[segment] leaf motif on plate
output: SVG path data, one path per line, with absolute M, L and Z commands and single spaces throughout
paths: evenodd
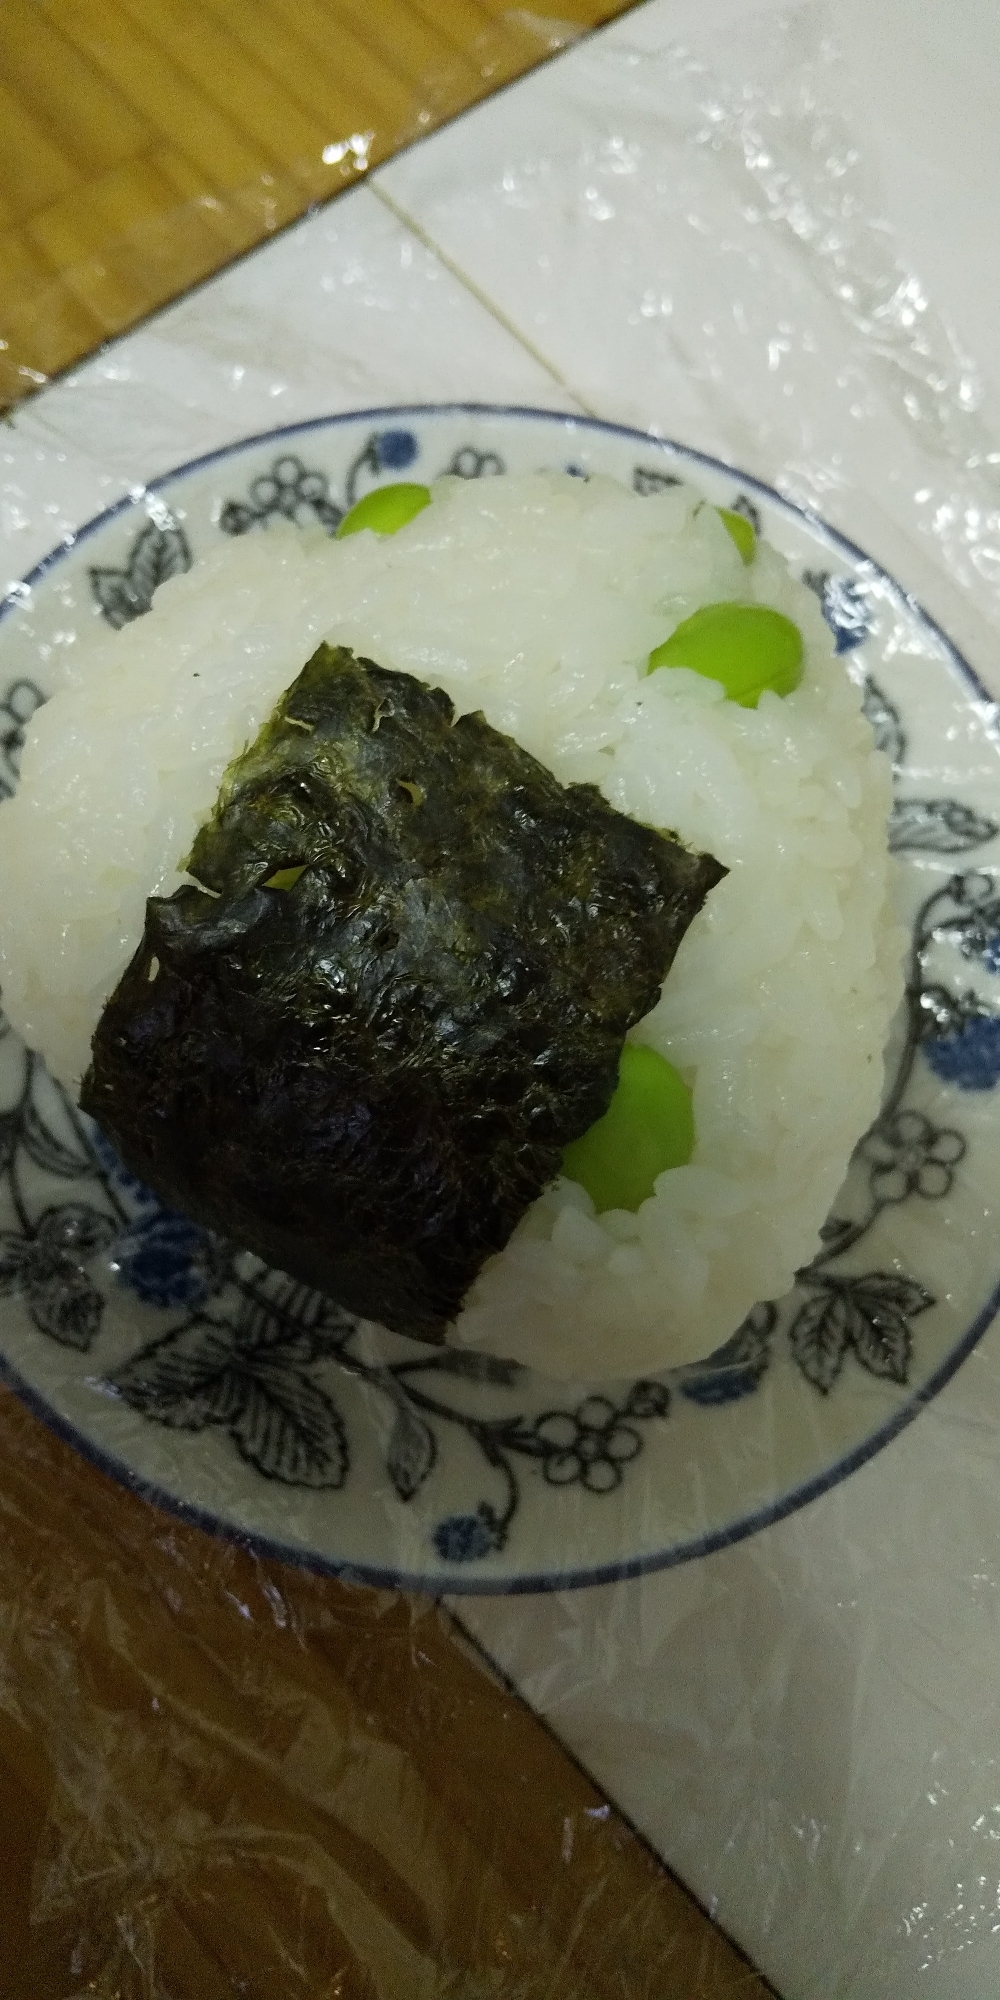
M 236 1331 L 230 1324 L 197 1318 L 141 1350 L 120 1367 L 110 1381 L 130 1408 L 172 1428 L 197 1431 L 213 1423 L 228 1423 L 238 1412 L 242 1401 L 241 1378 L 232 1366 Z
M 853 1340 L 858 1359 L 866 1370 L 873 1375 L 902 1385 L 907 1382 L 912 1351 L 912 1336 L 909 1320 L 935 1303 L 934 1296 L 916 1281 L 900 1274 L 873 1272 L 851 1281 L 851 1294 L 856 1317 Z
M 0 1296 L 8 1296 L 19 1288 L 26 1262 L 32 1248 L 31 1240 L 12 1232 L 1 1232 L 0 1237 Z
M 372 1332 L 318 1296 L 220 1244 L 208 1299 L 166 1296 L 166 1252 L 192 1260 L 179 1218 L 167 1216 L 114 1159 L 105 1140 L 91 1140 L 44 1095 L 34 1094 L 0 1117 L 0 1167 L 8 1200 L 0 1242 L 0 1293 L 24 1295 L 12 1323 L 31 1346 L 27 1310 L 46 1337 L 83 1352 L 95 1340 L 104 1301 L 85 1266 L 108 1234 L 102 1203 L 129 1219 L 131 1249 L 142 1254 L 147 1298 L 172 1332 L 131 1357 L 119 1373 L 121 1399 L 153 1420 L 180 1429 L 225 1431 L 243 1458 L 242 1492 L 251 1495 L 259 1476 L 316 1489 L 348 1483 L 347 1445 L 336 1383 L 351 1377 L 380 1399 L 391 1374 L 398 1390 L 379 1433 L 389 1468 L 381 1483 L 388 1510 L 441 1484 L 447 1516 L 430 1533 L 438 1561 L 474 1567 L 513 1540 L 512 1570 L 522 1573 L 533 1538 L 510 1535 L 530 1482 L 533 1509 L 551 1486 L 570 1486 L 587 1510 L 632 1471 L 641 1438 L 671 1408 L 679 1420 L 700 1426 L 719 1402 L 754 1393 L 772 1360 L 777 1314 L 773 1306 L 757 1307 L 725 1347 L 696 1368 L 672 1371 L 668 1383 L 637 1382 L 570 1408 L 535 1414 L 552 1393 L 528 1369 L 468 1350 L 442 1347 L 431 1361 L 373 1361 Z M 793 1328 L 792 1350 L 818 1392 L 836 1394 L 849 1429 L 851 1398 L 880 1382 L 887 1407 L 910 1373 L 922 1383 L 936 1355 L 939 1328 L 925 1344 L 917 1317 L 934 1303 L 926 1286 L 895 1271 L 844 1272 L 858 1241 L 899 1200 L 940 1199 L 967 1143 L 948 1126 L 896 1127 L 884 1116 L 876 1134 L 897 1147 L 853 1174 L 824 1233 L 818 1259 L 779 1322 Z M 1000 977 L 1000 908 L 996 876 L 955 876 L 914 941 L 908 1051 L 918 1088 L 897 1068 L 893 1115 L 932 1103 L 927 1064 L 952 1098 L 991 1087 L 1000 1079 L 1000 1015 L 966 984 Z M 334 431 L 329 475 L 289 454 L 285 437 L 255 446 L 223 527 L 237 532 L 278 514 L 333 531 L 342 514 L 341 475 L 354 447 Z M 112 566 L 94 570 L 94 595 L 108 623 L 125 624 L 148 608 L 157 586 L 191 560 L 165 512 L 115 524 L 97 545 Z M 477 448 L 506 435 L 493 428 L 452 455 L 453 431 L 439 449 L 424 418 L 369 419 L 348 434 L 359 448 L 350 472 L 362 485 L 401 475 L 419 447 L 458 476 L 479 477 L 502 469 L 495 455 Z M 939 864 L 926 877 L 944 882 L 949 854 L 960 858 L 998 835 L 998 812 L 958 797 L 900 798 L 889 825 L 892 848 Z M 851 576 L 835 576 L 837 551 L 827 544 L 814 557 L 820 596 L 840 652 L 861 646 L 874 605 Z M 42 696 L 34 684 L 15 680 L 0 703 L 0 795 L 13 789 L 26 724 Z M 863 682 L 864 707 L 881 747 L 899 767 L 907 756 L 906 713 L 871 679 Z M 655 442 L 636 439 L 635 490 L 655 494 L 680 482 L 663 465 L 689 465 L 682 457 L 645 461 Z M 77 1175 L 95 1204 L 66 1203 L 38 1217 L 38 1202 L 70 1192 Z M 137 1308 L 133 1341 L 148 1341 L 152 1315 Z M 971 1122 L 967 1141 L 980 1167 L 980 1128 Z M 371 1399 L 351 1393 L 350 1420 Z M 517 1414 L 493 1420 L 516 1401 Z
M 891 851 L 919 850 L 950 854 L 965 852 L 993 839 L 1000 829 L 1000 824 L 954 799 L 914 799 L 894 800 L 889 821 L 889 846 Z
M 386 1467 L 395 1489 L 401 1500 L 407 1501 L 415 1495 L 430 1473 L 436 1461 L 437 1449 L 434 1436 L 427 1424 L 402 1399 L 397 1406 L 386 1458 Z
M 21 1293 L 36 1327 L 59 1344 L 82 1351 L 88 1351 L 103 1319 L 104 1298 L 83 1268 L 89 1259 L 108 1247 L 114 1227 L 108 1217 L 80 1202 L 46 1210 L 39 1220 L 33 1236 L 16 1236 L 6 1232 L 0 1239 L 0 1294 Z
M 123 568 L 90 567 L 89 574 L 94 598 L 107 622 L 116 630 L 150 610 L 154 592 L 161 583 L 191 567 L 192 555 L 186 536 L 179 527 L 151 521 L 136 535 Z
M 110 1384 L 131 1408 L 172 1428 L 197 1431 L 216 1424 L 227 1428 L 242 1456 L 266 1477 L 299 1487 L 340 1488 L 350 1463 L 344 1423 L 333 1401 L 305 1369 L 294 1364 L 281 1350 L 245 1344 L 234 1324 L 198 1317 L 144 1349 L 116 1372 Z
M 358 1321 L 330 1298 L 284 1273 L 259 1266 L 259 1276 L 245 1284 L 236 1322 L 244 1343 L 282 1349 L 304 1363 L 337 1357 Z
M 899 711 L 871 676 L 866 676 L 863 686 L 863 711 L 872 728 L 877 748 L 889 757 L 895 770 L 905 762 L 907 742 Z
M 866 1312 L 876 1312 L 884 1308 L 891 1308 L 912 1318 L 936 1304 L 935 1296 L 917 1281 L 902 1274 L 874 1271 L 854 1280 L 851 1286 L 853 1296 Z
M 871 1314 L 860 1312 L 854 1343 L 858 1359 L 871 1374 L 905 1384 L 907 1380 L 912 1349 L 912 1338 L 908 1322 L 904 1314 L 890 1306 L 884 1306 Z
M 245 1378 L 245 1393 L 241 1409 L 229 1427 L 239 1452 L 265 1476 L 289 1485 L 337 1489 L 343 1485 L 349 1462 L 345 1429 L 337 1407 L 305 1370 L 257 1359 Z
M 759 509 L 746 493 L 739 493 L 728 503 L 730 512 L 740 515 L 747 520 L 754 529 L 755 535 L 760 536 L 763 531 L 762 517 Z
M 72 1148 L 50 1127 L 33 1098 L 29 1097 L 24 1106 L 18 1134 L 20 1141 L 35 1164 L 44 1171 L 66 1179 L 74 1179 L 86 1175 L 91 1168 L 91 1162 L 81 1146 Z
M 682 485 L 682 480 L 676 475 L 659 470 L 637 465 L 633 468 L 632 479 L 633 490 L 640 495 L 646 497 Z
M 21 1130 L 21 1113 L 19 1108 L 0 1114 L 0 1173 L 6 1173 L 15 1157 Z
M 421 1362 L 418 1366 L 427 1372 L 444 1374 L 471 1382 L 511 1388 L 525 1371 L 521 1364 L 472 1349 L 465 1349 L 447 1346 L 429 1362 Z
M 852 1311 L 849 1300 L 841 1293 L 823 1291 L 808 1300 L 795 1317 L 790 1332 L 792 1351 L 805 1377 L 826 1395 L 840 1374 L 852 1334 Z
M 64 1260 L 55 1264 L 47 1275 L 37 1278 L 26 1287 L 28 1307 L 33 1320 L 40 1330 L 61 1345 L 84 1352 L 88 1351 L 99 1329 L 104 1309 L 104 1298 L 83 1271 Z
M 629 1391 L 622 1409 L 622 1416 L 629 1418 L 649 1419 L 668 1416 L 670 1407 L 670 1391 L 666 1384 L 655 1380 L 643 1380 L 635 1381 Z
M 907 1382 L 912 1351 L 911 1319 L 936 1303 L 934 1296 L 923 1285 L 903 1274 L 877 1271 L 823 1281 L 823 1286 L 798 1312 L 790 1330 L 793 1355 L 807 1378 L 826 1395 L 839 1375 L 849 1346 L 867 1373 L 903 1385 Z

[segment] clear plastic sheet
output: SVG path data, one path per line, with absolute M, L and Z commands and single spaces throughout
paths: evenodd
M 891 419 L 899 435 L 899 456 L 893 471 L 897 507 L 963 588 L 975 587 L 981 607 L 995 617 L 1000 604 L 1000 451 L 983 411 L 984 383 L 920 271 L 907 257 L 886 211 L 884 187 L 864 136 L 839 108 L 850 94 L 850 47 L 835 34 L 824 8 L 809 7 L 783 15 L 741 37 L 719 75 L 710 55 L 678 50 L 677 63 L 702 119 L 687 135 L 712 160 L 704 180 L 737 183 L 748 244 L 758 232 L 788 258 L 797 276 L 794 291 L 774 314 L 775 293 L 756 325 L 745 320 L 737 330 L 767 350 L 769 371 L 805 377 L 821 349 L 810 297 L 830 302 L 841 336 L 841 369 L 835 387 L 848 390 L 854 422 L 864 424 L 866 400 Z M 835 457 L 804 456 L 785 468 L 784 491 L 821 511 L 828 496 L 842 485 L 846 468 Z M 709 340 L 705 359 L 718 380 L 734 381 L 725 342 Z
M 449 1994 L 628 2000 L 672 1992 L 753 2000 L 762 1988 L 721 1937 L 704 1937 L 701 1919 L 603 1797 L 430 1601 L 350 1589 L 266 1563 L 160 1514 L 107 1481 L 4 1393 L 0 1394 L 0 1661 L 0 1765 L 6 1848 L 2 1992 L 13 2000 L 161 2000 L 161 1996 L 360 1996 L 389 2000 Z
M 949 27 L 943 9 L 925 10 L 907 62 L 905 8 L 887 0 L 866 16 L 847 0 L 793 7 L 720 4 L 711 9 L 643 7 L 574 54 L 559 101 L 544 74 L 523 85 L 506 113 L 497 103 L 482 112 L 479 171 L 468 180 L 455 174 L 460 136 L 446 133 L 435 150 L 402 159 L 379 177 L 402 207 L 509 312 L 516 298 L 537 349 L 587 405 L 697 441 L 771 480 L 921 579 L 944 566 L 987 615 L 995 608 L 998 489 L 996 443 L 985 406 L 998 392 L 991 345 L 971 360 L 914 254 L 929 247 L 943 277 L 951 236 L 966 254 L 962 307 L 975 302 L 975 233 L 989 218 L 988 182 L 953 156 L 975 60 L 949 70 Z M 987 16 L 975 14 L 958 49 L 988 48 Z M 936 115 L 925 160 L 914 156 L 930 97 Z M 980 304 L 976 329 L 989 343 L 989 319 Z M 879 97 L 880 76 L 891 60 L 896 73 Z M 940 215 L 933 214 L 929 190 L 937 177 Z
M 757 472 L 855 537 L 933 608 L 996 690 L 998 509 L 997 396 L 982 249 L 991 234 L 990 190 L 981 177 L 979 61 L 994 64 L 988 16 L 970 18 L 964 39 L 943 10 L 833 6 L 642 9 L 574 58 L 561 105 L 539 80 L 519 93 L 516 125 L 483 114 L 476 185 L 458 186 L 449 142 L 388 172 L 393 199 L 510 314 L 515 296 L 536 347 L 591 408 L 691 438 Z M 998 1986 L 998 1878 L 995 1860 L 996 1428 L 1000 1405 L 995 1336 L 990 1334 L 906 1435 L 812 1509 L 726 1554 L 637 1586 L 502 1611 L 485 1602 L 462 1611 L 480 1637 L 788 1996 L 977 1996 Z M 953 241 L 967 254 L 954 271 L 958 320 L 986 337 L 979 368 L 954 330 L 947 289 L 935 296 L 924 265 L 946 276 Z M 961 1250 L 992 1268 L 996 1214 L 988 1194 L 978 1235 Z M 942 759 L 961 766 L 960 730 L 942 729 Z
M 597 1591 L 462 1606 L 460 1618 L 605 1789 L 580 1776 L 436 1606 L 284 1571 L 152 1511 L 77 1459 L 5 1395 L 0 1400 L 0 1770 L 37 1842 L 31 1879 L 9 1877 L 5 1990 L 16 1996 L 353 1995 L 750 1996 L 764 1990 L 718 1934 L 707 1940 L 606 1799 L 612 1796 L 791 2000 L 982 1996 L 999 1984 L 994 1658 L 998 1639 L 995 1466 L 1000 1374 L 989 1334 L 954 1382 L 905 1435 L 810 1511 L 697 1565 Z M 458 394 L 593 408 L 717 450 L 841 525 L 927 599 L 989 682 L 1000 585 L 1000 474 L 991 396 L 901 234 L 891 166 L 864 126 L 873 96 L 849 9 L 719 10 L 708 19 L 648 6 L 401 163 L 382 183 L 393 209 L 338 205 L 160 320 L 20 413 L 2 448 L 7 573 L 21 573 L 65 526 L 197 449 L 325 409 Z M 554 49 L 565 29 L 530 19 Z
M 41 14 L 16 0 L 0 36 L 8 66 L 12 199 L 3 221 L 4 296 L 0 308 L 0 408 L 13 404 L 109 337 L 119 333 L 367 174 L 372 167 L 564 47 L 609 10 L 580 1 L 577 19 L 554 18 L 542 11 L 434 4 L 425 10 L 395 2 L 375 18 L 347 0 L 297 11 L 287 22 L 264 9 L 176 9 L 161 22 L 136 15 L 116 51 L 114 26 L 100 8 L 57 5 Z M 233 70 L 233 94 L 218 89 L 218 75 Z

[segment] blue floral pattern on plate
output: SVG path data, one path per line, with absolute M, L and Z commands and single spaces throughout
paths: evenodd
M 608 1390 L 557 1390 L 514 1364 L 464 1351 L 383 1342 L 335 1305 L 159 1206 L 11 1035 L 0 1112 L 0 1181 L 8 1223 L 0 1235 L 0 1295 L 21 1301 L 30 1331 L 14 1354 L 0 1331 L 8 1371 L 58 1416 L 43 1349 L 75 1354 L 112 1427 L 119 1409 L 132 1441 L 136 1419 L 158 1434 L 212 1443 L 211 1465 L 242 1467 L 240 1514 L 261 1541 L 307 1562 L 441 1586 L 452 1577 L 476 1587 L 515 1589 L 588 1580 L 697 1554 L 773 1518 L 847 1470 L 903 1422 L 935 1373 L 920 1348 L 936 1307 L 933 1268 L 907 1269 L 883 1239 L 887 1217 L 951 1202 L 976 1139 L 961 1121 L 961 1103 L 1000 1081 L 1000 1016 L 988 987 L 1000 974 L 1000 894 L 988 864 L 928 880 L 914 920 L 903 1030 L 883 1111 L 863 1141 L 821 1249 L 786 1301 L 760 1303 L 724 1347 L 704 1364 Z M 242 535 L 281 519 L 334 532 L 347 509 L 376 484 L 420 464 L 421 476 L 499 477 L 528 423 L 537 432 L 537 463 L 567 462 L 585 474 L 618 440 L 616 470 L 644 494 L 688 478 L 715 480 L 713 496 L 760 522 L 786 503 L 703 459 L 592 423 L 529 412 L 398 412 L 298 426 L 173 475 L 175 486 L 217 467 L 212 532 Z M 669 1440 L 681 1423 L 689 1454 L 780 1387 L 787 1400 L 796 1380 L 820 1408 L 852 1410 L 855 1380 L 878 1384 L 888 1400 L 853 1440 L 790 1490 L 731 1503 L 724 1519 L 651 1549 L 629 1528 L 610 1561 L 586 1561 L 592 1523 L 610 1519 L 670 1466 Z M 898 773 L 890 844 L 924 869 L 990 848 L 999 824 L 970 798 L 907 791 L 908 721 L 867 657 L 881 611 L 869 564 L 810 524 L 811 558 L 799 572 L 819 597 L 839 651 L 863 686 L 866 714 Z M 109 559 L 85 565 L 93 599 L 112 628 L 144 614 L 159 583 L 189 564 L 209 533 L 173 516 L 160 498 L 154 514 L 122 539 L 116 511 L 92 527 Z M 370 1561 L 354 1514 L 340 1554 L 336 1515 L 324 1514 L 323 1541 L 283 1543 L 263 1496 L 268 1489 L 316 1496 L 310 1505 L 398 1508 L 396 1531 L 413 1516 L 406 1559 Z M 5 791 L 13 788 L 24 727 L 44 690 L 21 674 L 0 701 Z M 184 1505 L 186 1480 L 212 1495 L 211 1478 L 187 1456 L 179 1473 L 153 1478 L 160 1499 Z M 81 1439 L 127 1477 L 150 1477 L 137 1462 L 91 1440 L 77 1418 Z M 936 1359 L 938 1376 L 956 1363 L 959 1341 Z M 947 1094 L 947 1112 L 928 1102 L 928 1086 Z M 209 1526 L 227 1523 L 201 1502 Z M 111 1336 L 125 1307 L 128 1333 Z

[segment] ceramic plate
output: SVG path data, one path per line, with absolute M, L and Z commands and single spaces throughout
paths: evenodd
M 444 1591 L 524 1591 L 605 1581 L 686 1560 L 739 1539 L 824 1491 L 885 1445 L 948 1378 L 987 1326 L 1000 1300 L 997 1264 L 983 1225 L 1000 1172 L 1000 907 L 996 712 L 983 687 L 934 623 L 862 552 L 758 483 L 687 449 L 600 422 L 524 410 L 458 406 L 371 411 L 317 420 L 249 439 L 181 468 L 92 522 L 44 561 L 4 603 L 0 628 L 2 788 L 13 789 L 24 724 L 44 696 L 57 649 L 88 619 L 116 628 L 146 612 L 156 587 L 225 535 L 260 534 L 279 518 L 334 530 L 345 508 L 376 484 L 401 476 L 485 478 L 542 467 L 611 473 L 645 495 L 680 479 L 754 518 L 820 598 L 846 672 L 862 684 L 869 717 L 898 774 L 891 828 L 912 935 L 907 1000 L 894 1040 L 887 1107 L 859 1147 L 818 1256 L 787 1299 L 761 1303 L 710 1362 L 647 1380 L 570 1387 L 467 1351 L 430 1351 L 388 1334 L 375 1341 L 334 1305 L 158 1207 L 8 1030 L 0 1048 L 0 1366 L 24 1399 L 85 1454 L 157 1503 L 285 1559 L 367 1580 Z

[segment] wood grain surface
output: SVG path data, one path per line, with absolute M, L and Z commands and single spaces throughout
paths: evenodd
M 0 1994 L 7 2000 L 221 2000 L 228 1995 L 306 2000 L 480 2000 L 761 2000 L 768 1989 L 655 1860 L 519 1699 L 493 1677 L 443 1611 L 425 1601 L 358 1591 L 259 1561 L 161 1514 L 109 1482 L 0 1389 Z M 0 400 L 11 402 L 427 131 L 542 59 L 571 34 L 623 10 L 605 0 L 559 0 L 557 23 L 485 0 L 0 0 Z
M 441 1995 L 510 2000 L 762 2000 L 768 1989 L 662 1868 L 522 1702 L 494 1677 L 441 1608 L 426 1600 L 344 1587 L 252 1556 L 162 1514 L 94 1469 L 0 1389 L 0 1993 L 8 2000 L 63 2000 L 92 1993 L 104 2000 L 431 2000 Z
M 0 408 L 192 285 L 399 149 L 537 63 L 574 35 L 622 12 L 626 0 L 560 0 L 552 13 L 506 8 L 496 0 L 2 0 L 0 7 L 0 337 Z

